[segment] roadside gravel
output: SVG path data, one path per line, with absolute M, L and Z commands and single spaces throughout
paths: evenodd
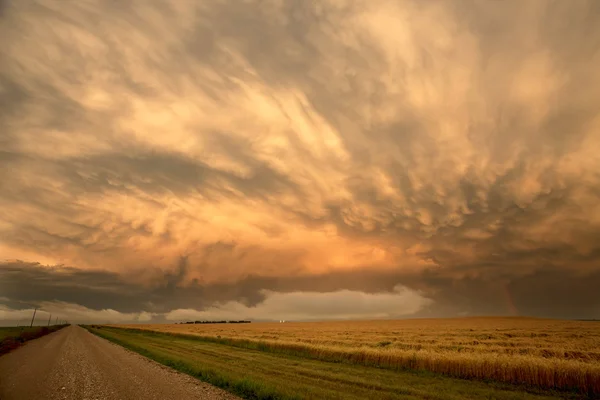
M 239 398 L 225 391 L 159 364 L 94 335 L 77 326 L 71 326 L 34 341 L 0 358 L 0 400 L 44 399 L 111 400 L 172 399 L 231 400 Z

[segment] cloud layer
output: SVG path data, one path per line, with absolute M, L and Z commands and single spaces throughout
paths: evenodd
M 412 313 L 441 316 L 463 313 L 524 314 L 565 317 L 599 317 L 600 299 L 591 285 L 600 281 L 600 72 L 600 6 L 594 1 L 505 3 L 429 1 L 185 1 L 79 2 L 66 5 L 44 0 L 8 1 L 0 7 L 0 252 L 1 295 L 11 311 L 51 301 L 128 314 L 147 312 L 161 319 L 178 309 L 203 313 L 239 311 L 259 317 L 271 311 L 270 301 L 283 295 L 294 309 L 284 311 L 305 318 L 361 317 L 367 314 L 392 316 L 385 301 L 361 309 L 356 299 L 398 295 L 394 288 L 402 287 L 424 300 L 407 309 Z M 323 301 L 333 295 L 348 307 L 319 314 L 293 296 Z
M 414 314 L 431 302 L 415 292 L 398 285 L 394 289 L 392 293 L 378 293 L 374 294 L 345 290 L 325 293 L 311 292 L 296 292 L 286 293 L 264 292 L 265 299 L 260 304 L 250 307 L 239 302 L 232 301 L 222 304 L 218 303 L 201 311 L 190 309 L 176 309 L 166 314 L 166 319 L 170 321 L 213 320 L 237 320 L 241 319 L 250 320 L 294 320 L 329 319 L 333 318 L 348 319 L 363 319 L 396 318 Z

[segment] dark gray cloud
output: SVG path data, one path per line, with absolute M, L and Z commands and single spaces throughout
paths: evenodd
M 586 274 L 567 272 L 548 266 L 534 273 L 517 276 L 506 270 L 493 278 L 469 276 L 459 278 L 431 270 L 416 274 L 365 269 L 349 272 L 334 272 L 317 275 L 264 277 L 255 275 L 229 284 L 203 284 L 196 281 L 186 285 L 187 262 L 182 259 L 176 272 L 165 274 L 160 284 L 146 286 L 126 280 L 120 275 L 103 271 L 85 271 L 58 266 L 50 267 L 20 262 L 5 263 L 0 270 L 2 297 L 0 303 L 14 310 L 26 309 L 51 304 L 79 305 L 91 312 L 110 310 L 129 316 L 121 320 L 131 320 L 142 311 L 152 314 L 155 321 L 162 321 L 172 310 L 195 310 L 199 312 L 209 312 L 216 316 L 220 310 L 231 318 L 231 311 L 246 312 L 258 319 L 279 319 L 267 313 L 272 296 L 303 296 L 296 311 L 305 319 L 310 318 L 301 303 L 311 304 L 310 298 L 323 293 L 361 293 L 373 295 L 394 294 L 400 287 L 409 290 L 425 306 L 412 310 L 412 317 L 441 317 L 451 315 L 533 315 L 552 318 L 595 318 L 600 302 L 597 292 L 600 276 L 597 271 Z M 340 304 L 340 316 L 354 313 L 352 302 L 347 305 Z M 397 316 L 404 316 L 399 307 Z M 238 304 L 234 308 L 226 304 Z

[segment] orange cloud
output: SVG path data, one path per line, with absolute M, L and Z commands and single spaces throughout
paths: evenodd
M 600 102 L 600 51 L 592 38 L 600 35 L 593 0 L 569 6 L 531 1 L 527 5 L 401 1 L 329 1 L 291 6 L 274 2 L 165 2 L 162 6 L 138 1 L 124 8 L 98 0 L 64 7 L 40 0 L 7 4 L 0 29 L 0 119 L 0 252 L 3 258 L 70 266 L 85 271 L 103 270 L 144 286 L 156 286 L 179 273 L 180 259 L 188 260 L 177 287 L 238 283 L 251 276 L 270 278 L 316 276 L 364 271 L 418 275 L 437 274 L 454 279 L 515 279 L 550 269 L 594 274 L 598 266 L 600 138 L 597 106 Z

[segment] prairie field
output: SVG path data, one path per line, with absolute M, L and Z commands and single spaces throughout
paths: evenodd
M 395 370 L 346 362 L 333 362 L 290 352 L 270 351 L 254 342 L 247 346 L 232 345 L 222 339 L 204 339 L 198 336 L 163 333 L 153 331 L 102 326 L 87 326 L 88 330 L 95 334 L 168 366 L 220 387 L 246 399 L 263 400 L 289 400 L 293 399 L 344 400 L 382 399 L 391 400 L 465 400 L 489 399 L 504 400 L 581 399 L 587 396 L 572 392 L 563 392 L 520 385 L 474 380 L 459 379 L 425 371 Z
M 276 353 L 281 353 L 320 360 L 379 367 L 383 369 L 428 371 L 454 377 L 524 385 L 546 389 L 557 389 L 595 396 L 600 394 L 600 322 L 588 321 L 569 321 L 531 318 L 487 318 L 480 318 L 309 322 L 231 324 L 199 324 L 121 325 L 120 327 L 148 330 L 172 334 L 192 335 L 212 342 Z
M 37 326 L 35 327 L 0 327 L 0 341 L 1 341 L 7 338 L 17 338 L 23 335 L 25 335 L 39 331 L 41 328 Z

